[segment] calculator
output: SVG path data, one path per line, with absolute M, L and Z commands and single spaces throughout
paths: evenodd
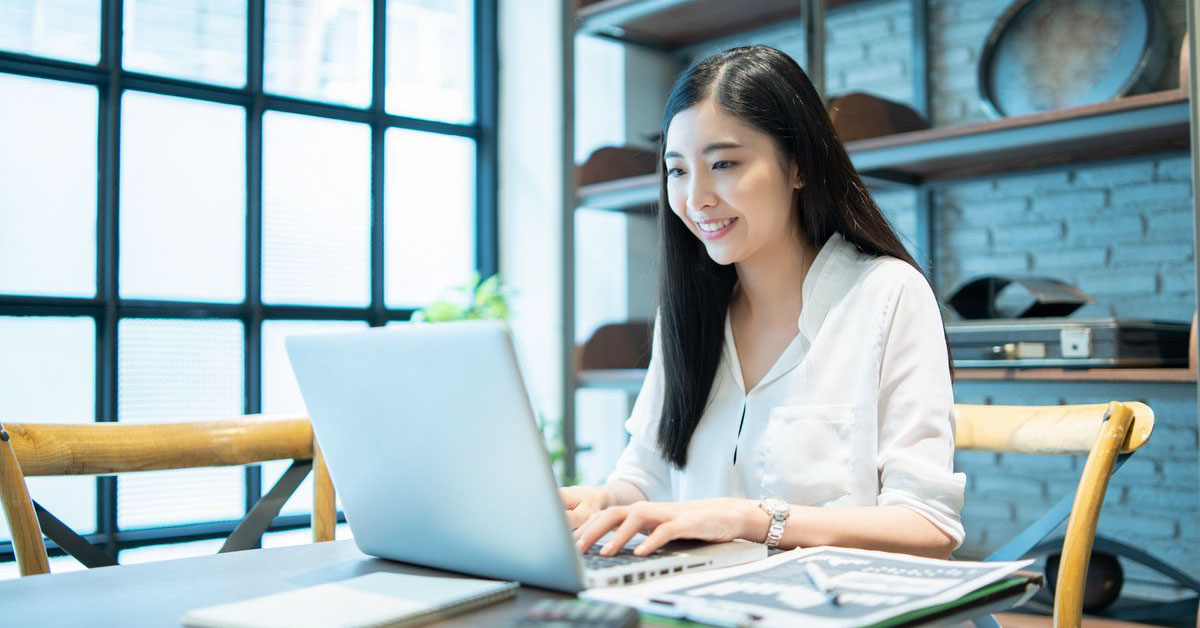
M 636 628 L 639 624 L 639 615 L 635 608 L 611 603 L 577 599 L 565 599 L 561 600 L 543 600 L 538 602 L 521 617 L 510 624 L 510 628 Z

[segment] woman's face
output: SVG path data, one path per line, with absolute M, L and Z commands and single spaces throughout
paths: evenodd
M 794 192 L 802 186 L 794 164 L 785 171 L 780 154 L 772 138 L 723 110 L 714 99 L 710 98 L 676 114 L 668 126 L 664 156 L 668 202 L 672 211 L 705 246 L 710 258 L 723 265 L 745 261 L 786 241 L 795 241 L 795 219 L 792 209 Z

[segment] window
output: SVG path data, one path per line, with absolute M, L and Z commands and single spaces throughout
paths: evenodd
M 137 421 L 149 418 L 198 419 L 263 411 L 298 410 L 301 402 L 281 344 L 288 333 L 358 329 L 402 320 L 474 271 L 495 273 L 495 0 L 0 0 L 0 177 L 0 353 L 0 415 L 16 420 Z M 202 541 L 223 537 L 286 465 L 151 473 L 110 478 L 31 479 L 33 497 L 100 546 L 145 560 L 149 545 Z M 307 526 L 308 504 L 302 496 L 289 502 L 274 529 Z M 0 517 L 0 563 L 14 558 Z

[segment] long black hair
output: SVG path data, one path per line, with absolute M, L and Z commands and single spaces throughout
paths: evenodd
M 799 236 L 806 247 L 818 249 L 836 232 L 865 254 L 898 258 L 920 270 L 868 192 L 836 134 L 818 93 L 799 65 L 786 54 L 765 45 L 733 48 L 694 63 L 684 70 L 673 85 L 663 114 L 659 164 L 661 253 L 659 283 L 661 355 L 666 379 L 658 442 L 665 458 L 680 469 L 687 464 L 687 448 L 706 406 L 724 343 L 724 322 L 737 279 L 734 265 L 721 266 L 709 257 L 704 246 L 669 209 L 663 156 L 668 128 L 676 114 L 712 96 L 724 111 L 773 138 L 787 168 L 794 163 L 804 184 L 793 196 Z

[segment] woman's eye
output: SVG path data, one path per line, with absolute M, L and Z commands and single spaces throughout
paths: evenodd
M 666 172 L 667 176 L 672 177 L 676 177 L 680 176 L 685 172 L 680 168 L 668 168 Z
M 736 162 L 727 160 L 720 161 L 714 162 L 713 167 L 714 170 L 721 170 L 725 169 L 730 168 L 736 165 Z

